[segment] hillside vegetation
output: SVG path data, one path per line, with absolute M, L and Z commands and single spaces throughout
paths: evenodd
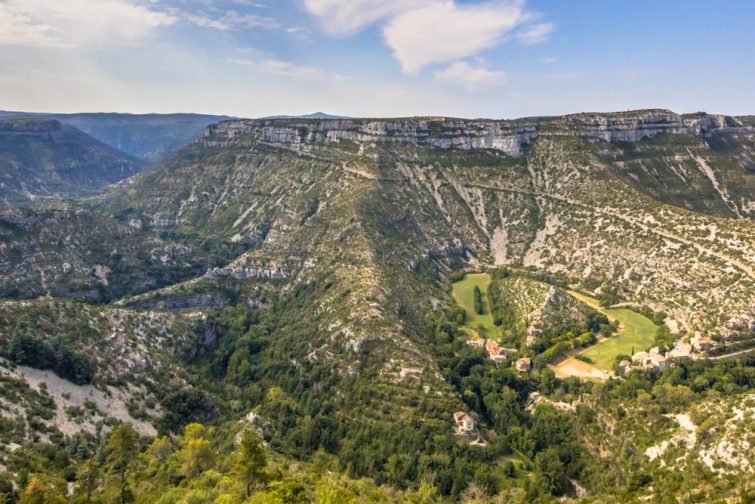
M 21 409 L 2 410 L 0 491 L 12 502 L 56 502 L 73 482 L 71 500 L 158 502 L 548 502 L 562 497 L 596 502 L 752 499 L 752 466 L 733 463 L 728 447 L 741 451 L 750 433 L 750 398 L 755 376 L 752 356 L 738 355 L 729 360 L 682 360 L 661 373 L 636 372 L 600 383 L 557 377 L 547 364 L 587 348 L 600 363 L 635 340 L 640 351 L 651 329 L 636 313 L 589 306 L 568 293 L 568 289 L 591 293 L 610 305 L 627 302 L 666 326 L 653 343 L 664 345 L 701 333 L 723 348 L 752 346 L 754 336 L 755 250 L 747 140 L 754 134 L 737 118 L 704 115 L 678 116 L 665 110 L 508 121 L 471 121 L 451 119 L 229 121 L 210 127 L 205 137 L 79 208 L 7 211 L 0 222 L 0 275 L 6 299 L 0 307 L 3 404 L 21 404 Z M 710 184 L 690 178 L 690 192 L 706 191 L 695 209 L 679 202 L 696 199 L 680 185 L 653 194 L 615 170 L 630 143 L 651 157 L 654 149 L 675 151 L 679 136 L 696 146 L 691 155 Z M 511 353 L 498 360 L 468 342 L 482 323 L 485 338 L 494 338 Z M 740 137 L 735 150 L 712 148 L 724 134 Z M 688 440 L 689 424 L 681 414 L 707 435 Z M 689 170 L 691 161 L 671 158 L 671 169 Z M 664 453 L 653 458 L 646 451 L 667 441 Z

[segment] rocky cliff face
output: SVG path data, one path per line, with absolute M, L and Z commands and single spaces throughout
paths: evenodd
M 348 141 L 364 145 L 380 143 L 401 143 L 445 149 L 495 149 L 513 156 L 521 155 L 523 146 L 541 137 L 565 136 L 579 137 L 593 142 L 606 141 L 636 141 L 663 133 L 691 135 L 704 137 L 714 132 L 739 132 L 754 129 L 737 118 L 703 113 L 682 115 L 663 110 L 646 110 L 611 114 L 580 114 L 551 118 L 533 118 L 497 121 L 442 118 L 417 118 L 374 120 L 367 119 L 331 120 L 232 120 L 209 126 L 202 141 L 206 146 L 217 147 L 233 144 L 260 142 L 284 146 L 298 150 L 305 150 L 312 145 Z

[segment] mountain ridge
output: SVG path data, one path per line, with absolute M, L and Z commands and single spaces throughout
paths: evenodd
M 702 113 L 680 115 L 670 111 L 657 109 L 614 113 L 580 114 L 507 120 L 465 119 L 438 117 L 335 119 L 246 119 L 225 121 L 208 126 L 204 138 L 213 137 L 220 144 L 242 134 L 253 134 L 257 140 L 296 148 L 312 144 L 346 140 L 364 142 L 384 140 L 443 148 L 471 149 L 476 148 L 490 148 L 500 150 L 510 155 L 522 155 L 522 144 L 528 144 L 540 137 L 565 135 L 583 137 L 591 141 L 635 141 L 660 134 L 690 134 L 703 137 L 718 132 L 751 132 L 755 130 L 735 117 Z
M 74 127 L 63 124 L 56 120 L 36 118 L 32 119 L 12 119 L 0 120 L 0 165 L 2 169 L 0 176 L 0 196 L 5 207 L 23 204 L 35 204 L 57 198 L 74 198 L 91 195 L 104 189 L 107 185 L 121 180 L 137 173 L 146 166 L 144 162 L 119 151 L 87 135 Z
M 153 113 L 143 114 L 115 113 L 106 112 L 98 113 L 74 113 L 68 114 L 46 113 L 32 113 L 8 111 L 0 111 L 0 119 L 23 118 L 52 119 L 74 127 L 110 146 L 149 163 L 153 163 L 170 155 L 202 135 L 203 130 L 207 125 L 231 117 L 188 113 L 162 114 Z

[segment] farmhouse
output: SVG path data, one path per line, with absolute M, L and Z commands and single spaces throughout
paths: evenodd
M 508 353 L 516 353 L 517 350 L 512 348 L 506 348 L 501 346 L 496 342 L 492 340 L 480 339 L 467 339 L 466 344 L 474 348 L 485 348 L 490 359 L 497 363 L 503 362 L 506 358 Z
M 621 374 L 625 374 L 632 370 L 632 363 L 628 360 L 624 359 L 626 360 L 622 360 L 619 364 L 619 370 Z
M 474 431 L 475 426 L 473 418 L 467 413 L 462 411 L 458 411 L 454 413 L 453 417 L 456 424 L 457 434 L 465 434 Z
M 658 347 L 654 347 L 648 352 L 643 351 L 635 353 L 632 357 L 632 361 L 638 363 L 638 365 L 631 368 L 636 369 L 654 372 L 657 371 L 662 371 L 668 368 L 670 363 L 668 358 L 664 355 L 663 355 Z
M 710 338 L 706 337 L 697 334 L 691 338 L 690 342 L 695 350 L 699 352 L 706 352 L 712 349 L 716 345 Z
M 504 361 L 506 358 L 506 349 L 502 347 L 496 342 L 491 340 L 486 340 L 485 347 L 488 353 L 490 359 L 497 363 Z
M 526 357 L 525 357 L 518 359 L 515 364 L 516 371 L 519 372 L 527 372 L 530 370 L 531 364 L 531 359 Z

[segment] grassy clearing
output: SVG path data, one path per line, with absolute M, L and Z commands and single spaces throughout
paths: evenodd
M 494 325 L 490 310 L 487 294 L 488 287 L 491 281 L 490 275 L 483 273 L 470 273 L 465 275 L 464 279 L 452 284 L 452 295 L 457 304 L 466 311 L 466 321 L 463 329 L 472 337 L 493 338 L 497 336 L 498 328 Z M 483 314 L 477 314 L 474 309 L 474 286 L 478 286 L 482 292 L 483 310 Z
M 571 291 L 571 295 L 583 302 L 605 314 L 609 319 L 618 321 L 620 325 L 620 330 L 618 334 L 602 341 L 580 353 L 592 359 L 596 368 L 609 371 L 613 369 L 615 356 L 622 354 L 630 355 L 634 352 L 644 350 L 652 345 L 658 326 L 644 316 L 625 308 L 607 308 L 601 307 L 596 299 Z

